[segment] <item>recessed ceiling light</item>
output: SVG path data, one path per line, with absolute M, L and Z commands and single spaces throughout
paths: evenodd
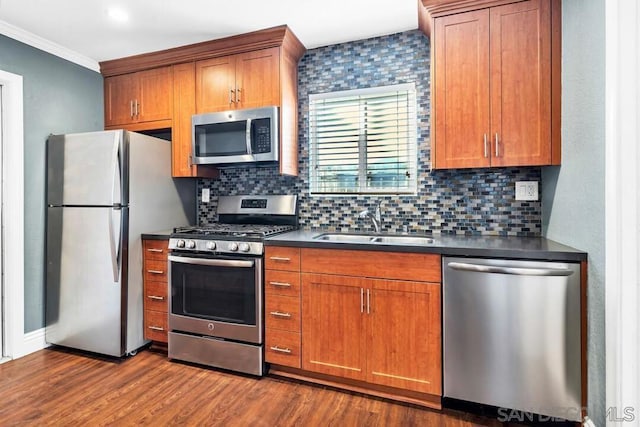
M 127 12 L 120 8 L 114 7 L 110 7 L 107 12 L 109 17 L 113 20 L 119 22 L 125 22 L 127 21 L 129 17 L 127 13 Z

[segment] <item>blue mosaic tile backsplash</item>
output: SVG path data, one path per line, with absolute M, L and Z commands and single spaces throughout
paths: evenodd
M 198 179 L 198 195 L 205 188 L 211 188 L 211 202 L 198 204 L 198 220 L 202 225 L 216 220 L 216 195 L 265 194 L 299 194 L 301 228 L 334 231 L 371 231 L 370 220 L 358 218 L 358 212 L 365 208 L 372 208 L 380 201 L 383 220 L 382 230 L 393 232 L 428 232 L 447 234 L 472 234 L 514 236 L 541 236 L 541 202 L 515 201 L 515 181 L 541 181 L 540 167 L 444 170 L 431 171 L 430 166 L 430 107 L 429 42 L 422 32 L 416 30 L 396 34 L 309 50 L 299 62 L 299 177 L 279 176 L 276 166 L 231 168 L 221 170 L 219 180 Z M 379 195 L 327 196 L 309 195 L 308 108 L 308 94 L 415 82 L 418 102 L 418 195 Z

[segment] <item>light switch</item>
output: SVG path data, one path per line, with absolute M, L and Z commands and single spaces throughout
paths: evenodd
M 515 183 L 515 195 L 516 200 L 527 201 L 538 201 L 538 181 L 520 181 Z
M 208 188 L 203 188 L 202 193 L 201 199 L 202 203 L 209 203 L 210 201 L 210 189 Z

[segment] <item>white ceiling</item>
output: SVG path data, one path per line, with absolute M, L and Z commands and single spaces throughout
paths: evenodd
M 308 49 L 333 44 L 403 31 L 417 28 L 417 0 L 183 0 L 0 0 L 0 32 L 11 37 L 13 33 L 26 32 L 60 47 L 84 56 L 90 62 L 107 60 L 220 38 L 284 24 L 288 25 Z M 130 15 L 126 22 L 115 22 L 107 15 L 110 7 L 119 7 Z

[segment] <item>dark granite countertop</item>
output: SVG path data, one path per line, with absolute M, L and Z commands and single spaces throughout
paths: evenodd
M 142 233 L 141 236 L 142 239 L 159 240 L 168 240 L 173 230 L 169 229 L 171 230 L 166 230 L 155 232 Z
M 316 248 L 408 252 L 435 253 L 444 255 L 478 257 L 521 259 L 561 261 L 587 261 L 587 253 L 548 239 L 540 237 L 469 236 L 457 235 L 433 235 L 434 244 L 424 245 L 338 242 L 315 240 L 313 238 L 324 231 L 299 230 L 274 236 L 265 240 L 265 246 L 286 246 Z

